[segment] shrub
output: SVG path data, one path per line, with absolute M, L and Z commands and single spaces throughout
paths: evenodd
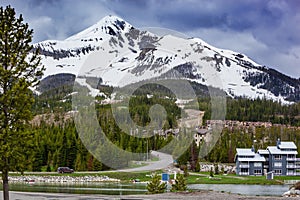
M 181 191 L 185 191 L 187 190 L 187 186 L 186 181 L 183 175 L 182 174 L 178 174 L 175 181 L 175 184 L 172 184 L 172 186 L 171 191 L 174 192 Z
M 152 178 L 152 179 L 147 185 L 148 194 L 149 193 L 151 194 L 164 193 L 167 185 L 164 181 L 164 183 L 161 183 L 161 177 L 157 174 L 155 174 Z
M 214 177 L 214 174 L 212 166 L 210 169 L 210 177 Z
M 214 167 L 216 176 L 217 175 L 219 174 L 219 169 L 218 164 L 215 164 Z

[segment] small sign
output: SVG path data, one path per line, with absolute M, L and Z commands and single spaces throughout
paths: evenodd
M 274 178 L 274 173 L 272 170 L 270 173 L 269 171 L 266 175 L 266 179 L 269 180 L 273 180 Z
M 164 181 L 168 182 L 170 177 L 169 178 L 169 174 L 167 173 L 162 173 L 162 181 Z

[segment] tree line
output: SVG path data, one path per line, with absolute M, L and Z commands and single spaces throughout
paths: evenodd
M 275 102 L 271 100 L 263 99 L 257 98 L 259 99 L 237 98 L 233 99 L 231 98 L 227 98 L 226 103 L 226 120 L 250 121 L 257 122 L 255 121 L 270 122 L 274 124 L 284 124 L 294 126 L 300 126 L 300 103 L 286 104 L 279 102 Z M 200 98 L 198 99 L 200 110 L 205 110 L 204 121 L 211 119 L 211 109 L 210 104 L 209 97 L 205 98 Z
M 47 123 L 46 121 L 42 121 L 39 126 L 31 126 L 34 133 L 34 154 L 28 159 L 32 161 L 27 170 L 39 171 L 43 170 L 52 171 L 61 166 L 68 166 L 73 168 L 78 171 L 96 171 L 109 169 L 109 167 L 98 161 L 85 147 L 81 141 L 76 130 L 73 119 L 62 124 L 56 125 Z M 177 159 L 179 165 L 185 165 L 189 163 L 192 169 L 196 169 L 198 160 L 213 162 L 221 162 L 226 163 L 234 162 L 235 148 L 250 148 L 253 144 L 256 149 L 264 149 L 268 146 L 276 144 L 277 137 L 287 141 L 294 141 L 297 146 L 300 146 L 300 130 L 296 128 L 292 128 L 285 126 L 259 127 L 243 127 L 235 126 L 224 128 L 216 144 L 208 154 L 204 158 L 199 158 L 199 150 L 194 141 L 187 150 Z M 97 108 L 99 124 L 109 140 L 124 150 L 131 152 L 144 153 L 150 150 L 155 150 L 160 149 L 171 142 L 169 141 L 183 139 L 184 135 L 182 132 L 176 137 L 172 135 L 162 136 L 157 135 L 147 138 L 138 138 L 121 130 L 114 120 L 110 105 L 102 105 Z M 175 154 L 180 147 L 173 146 L 168 153 Z M 128 166 L 128 159 L 122 161 L 124 167 Z M 145 120 L 138 123 L 147 123 Z M 138 120 L 144 119 L 142 116 Z M 204 142 L 200 146 L 206 145 Z M 142 160 L 146 158 L 139 158 Z

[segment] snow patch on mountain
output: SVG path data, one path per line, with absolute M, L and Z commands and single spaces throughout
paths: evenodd
M 69 73 L 77 75 L 81 77 L 98 77 L 102 79 L 102 84 L 120 87 L 145 80 L 156 78 L 162 78 L 168 76 L 174 76 L 171 78 L 182 78 L 199 83 L 204 85 L 216 87 L 224 90 L 231 97 L 244 96 L 250 98 L 268 98 L 278 101 L 286 102 L 291 101 L 299 101 L 300 84 L 298 79 L 298 81 L 267 68 L 260 65 L 243 54 L 214 47 L 199 38 L 183 38 L 172 35 L 159 36 L 154 33 L 137 29 L 121 18 L 113 16 L 107 16 L 94 25 L 62 41 L 49 40 L 35 44 L 35 47 L 40 49 L 42 56 L 42 62 L 46 67 L 44 77 L 55 74 L 64 73 Z M 89 88 L 93 96 L 98 93 L 82 79 L 76 78 L 77 82 Z M 282 84 L 278 86 L 274 87 L 272 86 L 278 82 Z

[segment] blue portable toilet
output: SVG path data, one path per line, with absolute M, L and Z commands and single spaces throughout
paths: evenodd
M 167 182 L 169 181 L 170 177 L 168 173 L 162 173 L 162 181 Z

